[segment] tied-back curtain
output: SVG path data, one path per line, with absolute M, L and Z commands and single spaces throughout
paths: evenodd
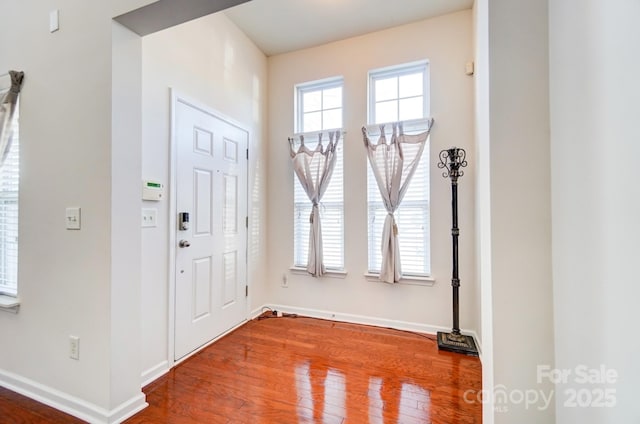
M 11 87 L 7 92 L 0 95 L 0 167 L 4 164 L 10 150 L 13 135 L 14 113 L 16 109 L 19 95 L 24 77 L 24 72 L 9 71 L 9 75 L 11 79 Z
M 330 182 L 334 167 L 336 162 L 337 146 L 341 135 L 340 131 L 328 132 L 329 141 L 324 147 L 322 141 L 323 133 L 319 134 L 317 147 L 312 150 L 307 148 L 304 142 L 304 136 L 300 135 L 300 145 L 296 151 L 295 146 L 295 139 L 289 137 L 290 150 L 294 171 L 312 204 L 312 210 L 310 218 L 310 227 L 307 272 L 316 277 L 321 277 L 324 273 L 322 235 L 319 208 L 319 204 Z
M 399 282 L 402 277 L 401 263 L 398 236 L 398 228 L 396 224 L 394 213 L 400 205 L 418 165 L 434 120 L 429 118 L 427 130 L 421 133 L 413 135 L 404 134 L 402 123 L 393 124 L 390 138 L 388 142 L 384 125 L 380 125 L 380 135 L 377 142 L 373 142 L 370 138 L 366 127 L 362 128 L 365 147 L 367 151 L 368 159 L 387 213 L 383 228 L 381 250 L 381 261 L 380 280 L 389 283 Z

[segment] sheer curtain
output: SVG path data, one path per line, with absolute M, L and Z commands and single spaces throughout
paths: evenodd
M 312 204 L 312 211 L 310 217 L 310 227 L 307 272 L 316 277 L 322 276 L 325 272 L 323 261 L 323 253 L 321 224 L 319 210 L 319 204 L 330 182 L 336 160 L 336 148 L 341 135 L 340 131 L 333 131 L 328 133 L 329 141 L 324 147 L 322 141 L 323 133 L 318 134 L 319 140 L 316 148 L 312 150 L 305 147 L 304 136 L 300 135 L 300 145 L 296 151 L 295 146 L 295 139 L 289 137 L 290 150 L 294 171 Z
M 398 282 L 402 278 L 401 261 L 398 238 L 398 228 L 396 224 L 394 213 L 400 205 L 418 165 L 433 124 L 433 119 L 428 119 L 427 124 L 427 130 L 418 134 L 412 135 L 404 134 L 403 123 L 392 124 L 392 130 L 389 142 L 385 133 L 385 125 L 380 125 L 380 135 L 376 143 L 371 140 L 366 126 L 362 128 L 364 143 L 367 150 L 368 159 L 387 213 L 383 228 L 381 248 L 382 260 L 379 279 L 388 283 Z
M 13 133 L 13 125 L 14 113 L 17 106 L 18 99 L 24 77 L 24 72 L 9 71 L 9 75 L 11 79 L 11 87 L 8 91 L 0 95 L 0 166 L 4 163 L 10 150 Z

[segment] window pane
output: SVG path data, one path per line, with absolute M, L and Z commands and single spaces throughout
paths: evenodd
M 381 123 L 394 122 L 398 120 L 398 100 L 392 100 L 390 101 L 376 103 L 375 108 L 375 123 Z
M 303 127 L 302 131 L 307 132 L 318 131 L 322 129 L 321 124 L 322 112 L 313 112 L 309 113 L 305 113 L 303 116 Z
M 421 73 L 417 73 L 406 75 L 404 75 L 399 78 L 399 97 L 404 97 L 423 96 L 423 73 L 419 72 Z
M 342 87 L 334 87 L 336 88 L 327 89 L 323 90 L 323 102 L 322 106 L 324 109 L 341 108 L 342 106 Z
M 423 118 L 423 100 L 422 96 L 418 97 L 415 97 L 403 99 L 400 100 L 399 109 L 399 120 L 407 120 Z
M 308 91 L 303 93 L 303 112 L 317 111 L 321 109 L 322 105 L 321 100 L 321 93 L 320 89 L 315 91 Z
M 398 97 L 398 77 L 390 77 L 392 78 L 378 79 L 375 80 L 375 100 L 376 102 L 394 99 Z
M 323 129 L 333 129 L 342 127 L 342 109 L 333 109 L 331 110 L 325 110 L 323 113 Z

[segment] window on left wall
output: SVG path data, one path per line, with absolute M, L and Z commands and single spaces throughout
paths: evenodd
M 329 141 L 327 130 L 341 129 L 343 114 L 343 78 L 331 79 L 300 84 L 296 86 L 296 132 L 306 134 L 305 145 L 310 149 L 316 148 L 317 144 L 314 135 L 324 131 L 323 144 Z M 336 164 L 329 185 L 320 202 L 320 207 L 323 247 L 323 261 L 327 271 L 344 271 L 344 229 L 343 162 L 343 140 L 341 139 L 337 146 Z M 309 245 L 310 217 L 312 206 L 297 177 L 293 173 L 294 185 L 294 267 L 306 267 Z
M 12 143 L 9 153 L 5 162 L 0 168 L 0 295 L 17 296 L 18 288 L 18 211 L 20 147 L 19 142 L 19 107 L 17 107 L 14 116 L 14 121 Z M 1 94 L 10 87 L 0 87 Z

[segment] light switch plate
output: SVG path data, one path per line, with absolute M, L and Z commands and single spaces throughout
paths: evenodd
M 144 228 L 157 227 L 157 209 L 153 208 L 142 208 L 142 219 L 141 226 Z
M 67 207 L 66 210 L 66 229 L 71 230 L 81 230 L 81 208 L 77 207 Z
M 51 33 L 55 32 L 59 30 L 59 11 L 60 10 L 56 9 L 50 12 L 49 21 L 49 29 Z

